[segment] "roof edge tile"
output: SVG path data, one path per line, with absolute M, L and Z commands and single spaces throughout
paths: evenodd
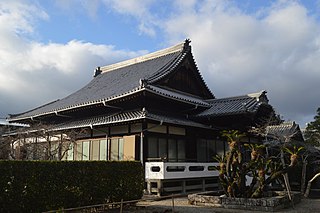
M 106 102 L 114 100 L 120 98 L 137 93 L 138 92 L 145 90 L 145 88 L 143 87 L 137 87 L 127 92 L 117 95 L 109 97 L 102 99 L 86 102 L 80 104 L 72 105 L 65 107 L 60 108 L 51 110 L 50 111 L 22 117 L 18 117 L 10 118 L 6 119 L 10 122 L 13 122 L 21 120 L 29 119 L 33 119 L 40 116 L 47 115 L 69 110 L 80 107 L 93 105 L 98 104 L 105 104 Z

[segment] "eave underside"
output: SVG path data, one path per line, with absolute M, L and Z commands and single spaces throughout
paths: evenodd
M 101 106 L 105 106 L 107 108 L 111 106 L 115 105 L 119 107 L 120 105 L 116 103 L 124 102 L 128 100 L 134 101 L 135 98 L 141 96 L 141 95 L 145 96 L 147 94 L 152 94 L 159 97 L 161 99 L 166 99 L 172 102 L 172 101 L 179 105 L 180 104 L 189 105 L 190 107 L 195 106 L 203 107 L 208 108 L 210 105 L 204 100 L 198 97 L 187 95 L 189 94 L 184 94 L 180 92 L 158 87 L 156 86 L 149 85 L 142 88 L 136 88 L 133 92 L 129 93 L 123 95 L 113 99 L 109 99 L 108 101 L 102 100 L 98 102 L 91 103 L 86 105 L 52 111 L 50 111 L 38 114 L 30 115 L 24 115 L 7 119 L 11 122 L 26 123 L 30 123 L 30 120 L 41 120 L 42 118 L 58 116 L 63 116 L 67 117 L 74 112 L 79 111 L 84 111 L 81 109 L 88 109 L 97 107 Z M 136 107 L 145 107 L 140 104 Z M 143 102 L 142 100 L 139 101 Z
M 19 133 L 25 134 L 38 131 L 42 131 L 44 130 L 50 132 L 62 132 L 66 130 L 76 129 L 83 128 L 93 128 L 105 126 L 109 126 L 120 125 L 128 123 L 136 123 L 145 121 L 149 121 L 158 122 L 162 124 L 168 124 L 185 127 L 192 127 L 206 129 L 212 129 L 211 127 L 188 119 L 183 117 L 169 115 L 149 112 L 143 109 L 144 110 L 138 110 L 123 112 L 112 114 L 96 116 L 95 117 L 83 118 L 62 123 L 54 125 L 46 125 L 45 129 L 41 128 L 34 128 L 36 129 L 28 128 L 21 130 Z M 17 132 L 11 134 L 18 134 Z

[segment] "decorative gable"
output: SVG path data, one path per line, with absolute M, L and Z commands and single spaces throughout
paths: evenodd
M 191 51 L 189 51 L 180 64 L 176 67 L 174 71 L 173 71 L 165 77 L 157 82 L 155 83 L 159 86 L 171 89 L 177 91 L 189 94 L 205 99 L 214 99 L 214 96 L 208 88 L 198 70 L 192 55 Z

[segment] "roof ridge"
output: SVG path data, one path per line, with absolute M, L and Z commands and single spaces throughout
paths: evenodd
M 187 42 L 190 42 L 186 40 L 186 41 L 180 43 L 176 45 L 160 50 L 144 55 L 138 57 L 123 61 L 113 64 L 108 65 L 106 66 L 100 67 L 100 69 L 102 73 L 107 72 L 121 68 L 132 65 L 138 63 L 144 62 L 150 60 L 163 56 L 173 53 L 178 52 L 182 52 L 185 48 Z
M 208 102 L 221 101 L 233 99 L 237 100 L 235 99 L 248 98 L 254 98 L 247 95 L 238 95 L 240 96 L 235 96 L 220 98 L 211 99 L 205 100 Z
M 246 96 L 258 98 L 259 97 L 262 95 L 266 94 L 268 92 L 266 90 L 262 90 L 259 92 L 246 94 L 248 95 Z
M 291 127 L 296 126 L 300 124 L 298 124 L 294 121 L 283 121 L 282 123 L 278 124 L 271 125 L 267 126 L 270 127 L 268 128 L 273 127 L 288 126 L 293 126 Z
M 262 90 L 262 91 L 254 93 L 252 93 L 241 95 L 227 97 L 221 98 L 209 99 L 206 101 L 218 101 L 231 99 L 242 98 L 249 98 L 247 97 L 254 98 L 259 98 L 262 94 L 266 94 L 267 92 L 264 90 Z

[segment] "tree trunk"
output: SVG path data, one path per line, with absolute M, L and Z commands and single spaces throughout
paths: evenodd
M 63 156 L 62 154 L 63 140 L 63 134 L 60 134 L 60 142 L 58 142 L 58 151 L 57 149 L 58 153 L 58 160 L 61 161 Z
M 47 135 L 46 138 L 48 144 L 47 149 L 47 159 L 45 160 L 52 160 L 52 156 L 51 143 L 49 135 Z
M 303 194 L 305 190 L 306 178 L 307 163 L 308 163 L 306 159 L 304 161 L 303 159 L 302 170 L 301 185 L 301 193 Z

